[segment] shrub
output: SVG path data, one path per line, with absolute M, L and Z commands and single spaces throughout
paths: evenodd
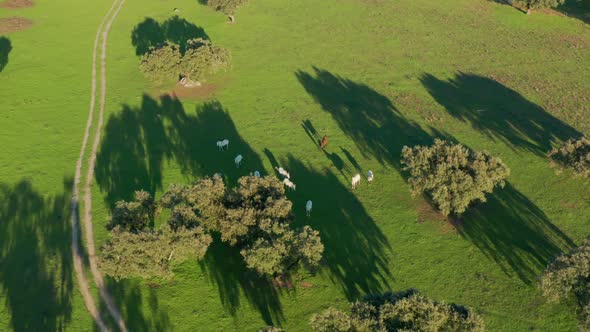
M 313 330 L 319 332 L 388 331 L 484 331 L 484 324 L 482 318 L 469 309 L 458 305 L 435 302 L 419 294 L 415 291 L 411 290 L 395 294 L 390 292 L 385 294 L 371 295 L 352 305 L 349 315 L 332 307 L 319 314 L 313 315 L 310 321 Z
M 590 178 L 590 140 L 585 137 L 581 138 L 576 140 L 575 139 L 571 139 L 563 143 L 559 148 L 555 148 L 550 151 L 548 155 L 551 158 L 557 163 L 563 167 L 574 169 L 574 172 L 586 178 Z
M 540 288 L 545 296 L 554 301 L 574 297 L 581 306 L 582 315 L 582 326 L 590 327 L 590 236 L 579 246 L 573 249 L 570 253 L 560 255 L 552 262 L 548 266 L 540 280 Z
M 463 213 L 472 201 L 486 201 L 485 193 L 491 193 L 496 186 L 504 187 L 506 178 L 510 172 L 506 166 L 499 158 L 495 158 L 485 151 L 472 151 L 459 144 L 452 144 L 448 142 L 436 139 L 434 145 L 429 147 L 417 146 L 412 148 L 405 146 L 402 151 L 402 162 L 405 166 L 404 170 L 410 173 L 409 183 L 411 187 L 413 195 L 424 193 L 428 194 L 436 206 L 445 215 Z

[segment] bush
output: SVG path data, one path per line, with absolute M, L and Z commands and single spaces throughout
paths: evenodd
M 485 151 L 472 151 L 459 144 L 452 144 L 448 142 L 436 139 L 434 145 L 429 147 L 417 146 L 412 148 L 405 146 L 402 151 L 402 162 L 405 166 L 402 170 L 409 171 L 410 177 L 408 181 L 411 187 L 413 196 L 426 192 L 440 211 L 445 215 L 463 213 L 472 201 L 486 201 L 485 193 L 491 193 L 496 186 L 504 187 L 506 178 L 510 172 L 504 163 L 498 158 L 493 157 Z
M 590 327 L 590 236 L 580 246 L 575 248 L 569 253 L 558 256 L 554 261 L 550 263 L 540 280 L 540 288 L 545 296 L 554 301 L 565 299 L 572 297 L 580 304 L 582 313 L 582 326 Z
M 574 169 L 574 172 L 585 178 L 590 178 L 590 140 L 585 137 L 583 137 L 577 140 L 571 139 L 563 143 L 561 147 L 552 149 L 548 155 L 551 158 L 562 167 Z
M 313 315 L 310 321 L 313 330 L 317 332 L 396 331 L 484 331 L 484 324 L 482 318 L 467 308 L 458 305 L 435 302 L 419 294 L 413 290 L 395 294 L 390 292 L 384 294 L 370 295 L 361 301 L 352 305 L 349 315 L 332 307 L 319 314 Z
M 188 41 L 184 55 L 181 54 L 179 45 L 168 43 L 159 48 L 151 48 L 150 51 L 142 56 L 140 65 L 140 69 L 148 79 L 159 84 L 165 84 L 176 82 L 183 77 L 197 81 L 205 80 L 206 77 L 228 67 L 230 60 L 230 55 L 227 50 L 217 46 L 212 45 L 209 41 L 201 38 L 197 38 Z

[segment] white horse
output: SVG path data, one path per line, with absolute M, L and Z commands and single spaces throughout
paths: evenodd
M 219 149 L 219 151 L 221 151 L 228 148 L 229 144 L 229 140 L 227 139 L 225 139 L 221 141 L 217 141 L 217 146 Z
M 279 173 L 280 174 L 284 176 L 285 178 L 290 179 L 290 175 L 289 172 L 288 172 L 282 167 L 275 167 L 275 168 Z
M 356 174 L 356 175 L 352 177 L 352 182 L 351 180 L 352 188 L 353 189 L 355 189 L 358 184 L 359 184 L 361 180 L 361 176 L 360 174 Z
M 374 175 L 372 171 L 370 169 L 367 174 L 367 180 L 369 183 L 373 181 L 374 177 Z
M 236 167 L 240 167 L 241 163 L 243 159 L 242 155 L 240 153 L 235 159 L 235 161 Z
M 308 200 L 306 204 L 306 215 L 309 216 L 310 216 L 312 210 L 312 206 L 313 204 L 311 200 Z
M 283 181 L 284 185 L 291 189 L 292 190 L 296 190 L 296 185 L 291 181 L 287 178 L 286 177 Z

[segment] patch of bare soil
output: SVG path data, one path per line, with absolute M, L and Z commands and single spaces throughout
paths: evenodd
M 33 1 L 31 0 L 5 0 L 7 1 L 0 2 L 0 7 L 3 8 L 16 9 L 29 7 L 33 6 Z
M 301 287 L 307 289 L 312 288 L 313 286 L 313 284 L 312 283 L 303 281 L 303 282 L 300 283 Z
M 193 87 L 186 87 L 179 83 L 178 83 L 174 89 L 170 92 L 166 94 L 176 97 L 180 99 L 208 99 L 214 96 L 219 87 L 217 84 L 202 84 L 201 86 Z
M 286 278 L 282 276 L 278 276 L 273 279 L 273 283 L 276 287 L 280 288 L 293 289 L 294 287 L 293 282 L 289 279 Z
M 418 223 L 423 223 L 427 221 L 436 221 L 441 222 L 446 220 L 446 217 L 438 211 L 427 202 L 424 200 L 420 200 L 416 207 L 418 214 Z
M 27 29 L 33 25 L 33 21 L 22 17 L 9 17 L 7 18 L 0 18 L 0 33 L 8 33 L 20 31 Z

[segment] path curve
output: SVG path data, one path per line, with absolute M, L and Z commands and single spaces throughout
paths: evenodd
M 119 0 L 115 0 L 100 24 L 95 37 L 93 49 L 91 83 L 91 90 L 90 107 L 87 121 L 79 157 L 77 161 L 73 186 L 72 190 L 71 209 L 71 216 L 70 220 L 72 229 L 71 248 L 75 271 L 79 287 L 86 307 L 101 331 L 108 331 L 107 327 L 100 315 L 89 289 L 89 284 L 85 272 L 79 235 L 80 231 L 79 206 L 79 185 L 81 178 L 82 163 L 84 158 L 93 121 L 96 102 L 96 79 L 97 73 L 96 69 L 97 59 L 97 54 L 101 32 L 103 40 L 102 46 L 101 69 L 103 83 L 101 87 L 105 90 L 106 43 L 108 32 L 124 1 Z M 104 283 L 98 284 L 101 297 L 103 297 L 108 309 L 116 320 L 121 330 L 126 331 L 126 327 L 118 311 L 104 287 Z M 85 219 L 86 236 L 90 263 L 96 265 L 94 241 L 92 229 L 92 224 L 87 224 Z M 104 108 L 104 97 L 105 93 L 103 89 L 101 96 L 101 118 Z M 105 30 L 102 29 L 110 16 L 111 18 Z M 95 271 L 91 269 L 96 283 L 96 278 Z M 111 16 L 118 3 L 119 5 L 115 13 Z M 89 234 L 88 228 L 92 237 L 88 239 Z M 101 129 L 99 125 L 97 132 Z

